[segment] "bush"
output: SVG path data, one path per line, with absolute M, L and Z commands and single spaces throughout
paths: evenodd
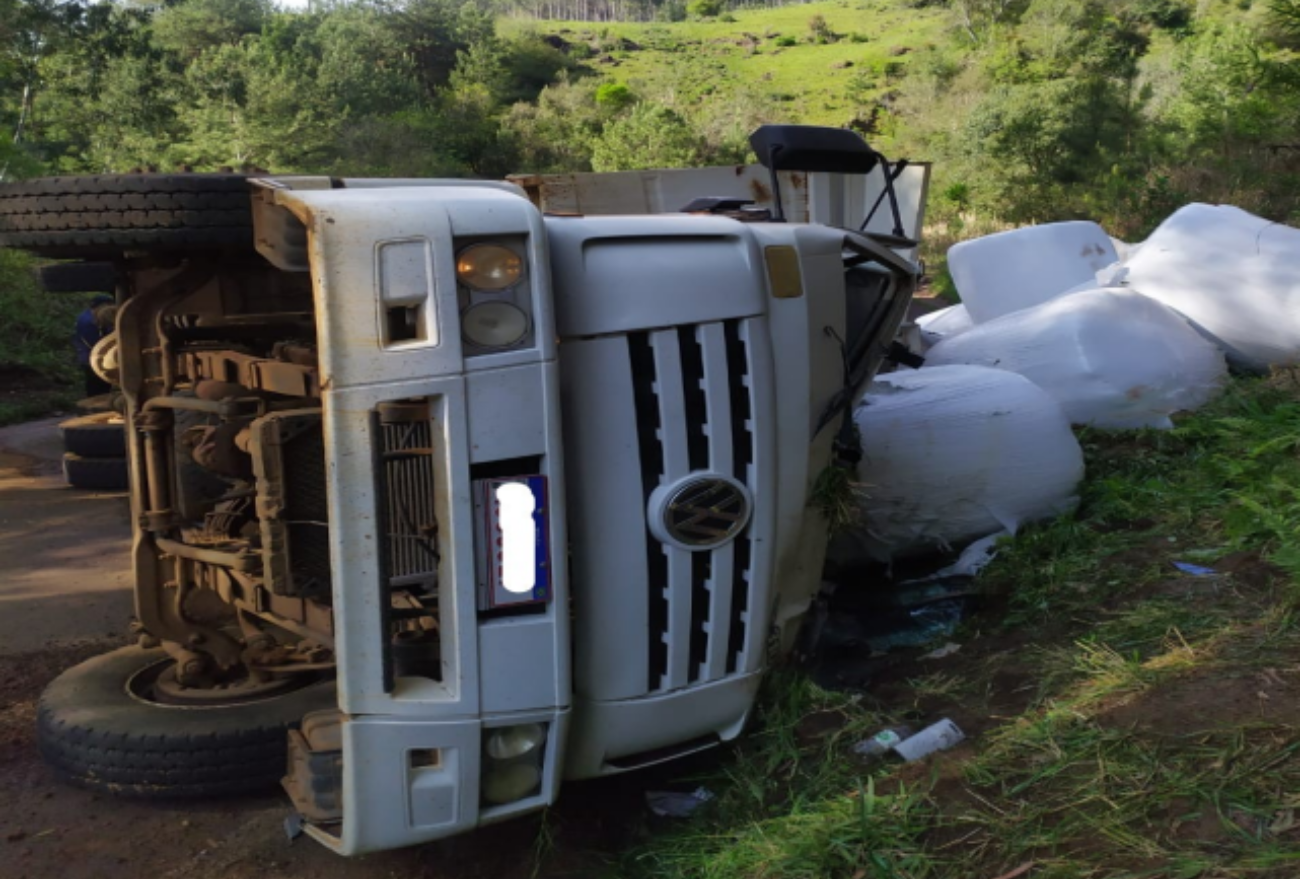
M 776 45 L 780 47 L 791 47 L 797 45 L 797 38 L 788 35 L 777 38 Z
M 838 39 L 838 35 L 833 31 L 823 15 L 817 14 L 810 18 L 808 24 L 811 40 L 817 44 L 822 44 L 834 42 Z
M 1189 5 L 1179 0 L 1138 0 L 1131 6 L 1131 13 L 1134 18 L 1160 28 L 1172 30 L 1183 28 L 1191 23 L 1193 11 Z
M 686 7 L 687 13 L 691 16 L 701 18 L 709 18 L 718 16 L 723 11 L 723 4 L 722 0 L 688 0 Z
M 697 166 L 704 151 L 703 140 L 689 122 L 669 108 L 649 103 L 637 103 L 629 113 L 607 124 L 593 144 L 592 169 L 599 172 L 609 171 L 691 167 Z
M 636 95 L 623 83 L 608 82 L 600 85 L 596 90 L 595 99 L 598 105 L 615 110 L 623 109 L 636 101 Z

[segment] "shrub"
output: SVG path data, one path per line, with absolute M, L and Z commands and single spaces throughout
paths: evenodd
M 722 0 L 688 0 L 686 7 L 687 13 L 693 17 L 704 18 L 716 17 L 723 11 L 723 4 Z
M 601 106 L 616 110 L 623 109 L 636 101 L 636 96 L 626 84 L 613 82 L 605 82 L 598 87 L 595 94 L 596 103 Z
M 819 14 L 810 17 L 808 27 L 813 42 L 819 44 L 834 42 L 838 39 L 838 35 L 833 31 L 823 15 Z

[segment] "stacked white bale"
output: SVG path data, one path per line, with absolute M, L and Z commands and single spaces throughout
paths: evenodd
M 1246 368 L 1264 371 L 1270 366 L 1300 362 L 1300 230 L 1263 219 L 1235 207 L 1191 204 L 1172 214 L 1128 260 L 1126 282 L 1135 289 L 1179 311 L 1222 347 L 1231 361 Z
M 974 323 L 981 324 L 1010 313 L 1042 304 L 1082 284 L 1095 282 L 1096 274 L 1119 259 L 1111 239 L 1098 224 L 1084 221 L 1075 221 L 1020 228 L 959 243 L 948 250 L 948 268 L 961 299 Z
M 979 325 L 958 336 L 939 343 L 926 354 L 928 365 L 975 365 L 1005 370 L 1024 376 L 1053 396 L 1072 423 L 1108 428 L 1170 428 L 1172 413 L 1198 408 L 1218 393 L 1227 375 L 1223 356 L 1177 313 L 1159 302 L 1128 289 L 1098 289 L 1077 293 Z
M 1051 397 L 1024 378 L 1007 372 L 977 367 L 955 366 L 889 373 L 876 378 L 853 413 L 865 454 L 858 470 L 862 486 L 861 527 L 838 542 L 838 557 L 883 560 L 956 546 L 1037 519 L 1053 517 L 1071 508 L 1084 470 L 1082 451 L 1059 407 Z

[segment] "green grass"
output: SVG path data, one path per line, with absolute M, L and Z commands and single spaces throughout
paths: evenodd
M 1236 380 L 1221 399 L 1168 432 L 1082 433 L 1090 473 L 1076 514 L 1030 528 L 1005 546 L 982 580 L 991 608 L 967 622 L 957 636 L 962 651 L 938 663 L 909 660 L 900 682 L 859 699 L 818 690 L 795 670 L 784 670 L 767 681 L 755 729 L 704 783 L 719 797 L 680 828 L 651 839 L 622 860 L 618 875 L 719 879 L 992 879 L 1024 867 L 1030 879 L 1292 877 L 1300 874 L 1300 741 L 1294 730 L 1300 722 L 1300 632 L 1295 574 L 1300 573 L 1300 379 L 1284 374 L 1268 380 Z M 866 765 L 850 754 L 851 744 L 894 722 L 926 723 L 946 714 L 976 725 L 970 744 L 924 764 Z M 810 740 L 800 726 L 830 712 L 839 717 L 833 732 Z M 1172 567 L 1175 560 L 1222 568 L 1215 578 L 1190 578 Z
M 859 2 L 823 2 L 733 12 L 734 23 L 713 19 L 674 23 L 502 22 L 503 32 L 525 27 L 595 46 L 596 57 L 587 62 L 601 77 L 626 84 L 638 95 L 665 100 L 684 110 L 725 105 L 740 96 L 770 105 L 770 121 L 844 125 L 859 116 L 865 117 L 907 62 L 906 52 L 939 40 L 949 23 L 948 12 L 940 7 L 909 8 L 896 0 L 863 0 Z M 808 22 L 820 14 L 839 40 L 819 44 L 814 41 Z M 643 48 L 637 50 L 615 48 L 619 39 L 630 40 Z M 599 63 L 596 58 L 607 55 L 617 61 L 617 66 Z M 777 45 L 781 38 L 797 40 L 794 46 Z

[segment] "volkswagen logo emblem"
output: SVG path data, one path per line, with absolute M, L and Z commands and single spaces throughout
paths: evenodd
M 669 486 L 662 487 L 651 496 L 650 527 L 660 540 L 686 549 L 699 550 L 717 547 L 734 538 L 747 525 L 751 510 L 750 496 L 744 486 L 733 480 L 715 475 L 696 475 Z

